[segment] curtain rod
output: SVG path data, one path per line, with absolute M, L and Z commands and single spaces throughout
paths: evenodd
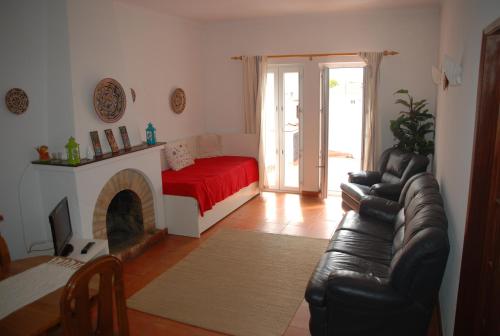
M 341 56 L 356 56 L 359 54 L 355 52 L 341 52 L 339 53 L 328 53 L 306 54 L 290 54 L 270 55 L 266 56 L 269 58 L 298 58 L 305 57 L 310 59 L 311 61 L 313 57 L 318 57 Z M 399 53 L 400 52 L 389 50 L 384 50 L 383 53 L 384 56 L 389 56 L 398 55 Z M 234 56 L 230 58 L 233 60 L 242 60 L 242 56 Z

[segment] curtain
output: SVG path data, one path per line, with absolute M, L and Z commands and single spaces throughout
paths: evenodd
M 377 95 L 380 64 L 383 56 L 383 52 L 360 52 L 358 55 L 364 60 L 367 65 L 364 70 L 364 78 L 365 82 L 364 89 L 364 120 L 362 158 L 362 166 L 363 170 L 375 170 L 376 164 L 377 142 L 378 141 L 377 136 L 380 133 L 377 126 L 378 115 L 377 106 Z
M 245 121 L 245 133 L 256 134 L 259 140 L 259 152 L 258 156 L 259 168 L 259 186 L 261 189 L 267 186 L 267 177 L 264 151 L 266 140 L 266 136 L 265 132 L 260 130 L 265 130 L 265 118 L 261 118 L 264 104 L 264 98 L 267 74 L 267 56 L 242 56 L 243 70 L 243 98 Z

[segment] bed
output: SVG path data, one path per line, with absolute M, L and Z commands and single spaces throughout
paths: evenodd
M 241 156 L 219 156 L 208 158 L 200 158 L 195 160 L 195 164 L 178 171 L 169 169 L 162 172 L 162 185 L 164 197 L 164 206 L 166 222 L 169 233 L 179 235 L 194 237 L 200 237 L 201 233 L 206 230 L 259 193 L 258 182 L 258 169 L 257 162 L 254 158 Z

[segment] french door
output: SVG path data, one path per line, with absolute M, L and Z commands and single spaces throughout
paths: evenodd
M 299 192 L 302 179 L 302 126 L 302 84 L 303 72 L 302 67 L 295 65 L 269 65 L 268 69 L 264 107 L 265 129 L 265 160 L 268 190 Z
M 321 76 L 320 136 L 319 176 L 321 196 L 325 198 L 329 195 L 337 195 L 340 191 L 340 184 L 347 181 L 348 172 L 360 171 L 361 165 L 362 143 L 363 133 L 363 103 L 364 81 L 364 64 L 351 62 L 349 63 L 338 63 L 322 65 Z

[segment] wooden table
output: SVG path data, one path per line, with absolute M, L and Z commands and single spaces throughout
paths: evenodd
M 63 288 L 62 287 L 57 290 L 48 294 L 41 298 L 21 308 L 0 320 L 0 335 L 4 336 L 13 335 L 36 335 L 43 334 L 48 330 L 57 326 L 60 322 L 60 314 L 59 303 Z M 0 274 L 0 280 L 17 274 L 51 260 L 54 256 L 40 256 L 36 257 L 32 257 L 12 262 L 8 273 L 4 274 Z

